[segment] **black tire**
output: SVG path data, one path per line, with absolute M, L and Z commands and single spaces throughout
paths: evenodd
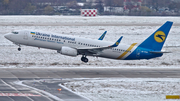
M 84 57 L 82 57 L 81 60 L 82 61 L 86 63 L 88 62 L 88 58 Z
M 84 62 L 87 63 L 88 62 L 88 58 L 84 58 Z
M 21 51 L 21 48 L 18 48 L 18 51 Z
M 82 61 L 84 62 L 84 58 L 86 57 L 82 57 L 81 60 Z

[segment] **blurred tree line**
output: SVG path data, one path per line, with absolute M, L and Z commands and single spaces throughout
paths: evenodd
M 104 11 L 104 7 L 120 7 L 124 8 L 124 2 L 125 0 L 0 0 L 0 15 L 43 15 L 43 14 L 47 15 L 62 14 L 70 13 L 72 14 L 77 13 L 75 14 L 80 14 L 80 9 L 98 9 L 99 14 L 115 14 L 110 11 L 109 13 L 105 13 Z M 178 14 L 179 14 L 180 8 L 180 2 L 174 2 L 171 0 L 142 0 L 142 3 L 140 8 L 138 9 L 134 9 L 134 6 L 132 2 L 130 5 L 127 5 L 129 11 L 128 15 L 156 15 L 166 13 L 168 13 L 162 10 L 163 6 L 165 10 L 172 11 Z M 78 5 L 79 1 L 85 4 L 82 6 Z M 137 2 L 140 0 L 127 0 L 125 1 L 130 1 Z M 62 7 L 60 8 L 54 8 L 56 7 Z
M 28 14 L 35 14 L 33 15 L 39 14 L 37 15 L 42 14 L 54 14 L 55 12 L 53 6 L 64 6 L 68 5 L 69 2 L 73 2 L 77 0 L 0 0 L 0 14 L 9 15 Z

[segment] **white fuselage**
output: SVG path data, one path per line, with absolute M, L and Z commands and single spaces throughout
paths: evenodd
M 22 30 L 14 31 L 11 33 L 6 34 L 5 37 L 6 38 L 19 46 L 18 50 L 20 51 L 21 50 L 20 45 L 35 46 L 33 47 L 45 48 L 55 50 L 59 53 L 60 53 L 64 55 L 73 56 L 82 55 L 81 60 L 82 61 L 86 63 L 89 61 L 86 57 L 87 56 L 94 56 L 108 58 L 112 59 L 129 60 L 149 59 L 153 58 L 160 57 L 164 54 L 162 53 L 169 53 L 167 52 L 162 52 L 161 50 L 167 37 L 173 23 L 174 22 L 168 21 L 164 24 L 152 34 L 145 40 L 141 43 L 140 44 L 134 43 L 130 45 L 125 45 L 120 43 L 123 37 L 122 35 L 115 43 L 104 41 L 103 40 L 104 37 L 106 33 L 106 31 L 102 34 L 100 38 L 96 40 L 95 39 L 91 39 L 72 36 L 60 34 L 53 33 L 51 32 L 47 32 L 28 30 Z
M 75 49 L 82 48 L 99 47 L 101 47 L 108 46 L 113 44 L 113 42 L 109 42 L 100 40 L 91 39 L 78 37 L 66 35 L 53 33 L 49 32 L 35 31 L 25 30 L 17 31 L 20 33 L 12 35 L 10 32 L 11 36 L 7 38 L 16 44 L 19 44 L 24 45 L 37 47 L 41 48 L 45 48 L 54 50 L 61 51 L 61 49 L 63 46 L 70 47 Z M 114 48 L 105 49 L 101 52 L 98 54 L 85 54 L 88 56 L 95 56 L 108 58 L 115 59 L 124 59 L 132 53 L 137 47 L 136 45 L 132 46 L 133 45 L 127 45 L 119 44 L 119 46 Z M 131 48 L 129 51 L 128 49 L 131 47 Z M 77 54 L 80 55 L 82 54 Z

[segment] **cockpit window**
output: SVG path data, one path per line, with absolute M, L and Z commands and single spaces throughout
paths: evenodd
M 11 32 L 14 34 L 18 34 L 18 32 Z

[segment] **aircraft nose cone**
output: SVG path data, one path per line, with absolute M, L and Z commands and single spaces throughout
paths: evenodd
M 10 39 L 11 37 L 11 33 L 8 33 L 3 36 L 7 39 Z

